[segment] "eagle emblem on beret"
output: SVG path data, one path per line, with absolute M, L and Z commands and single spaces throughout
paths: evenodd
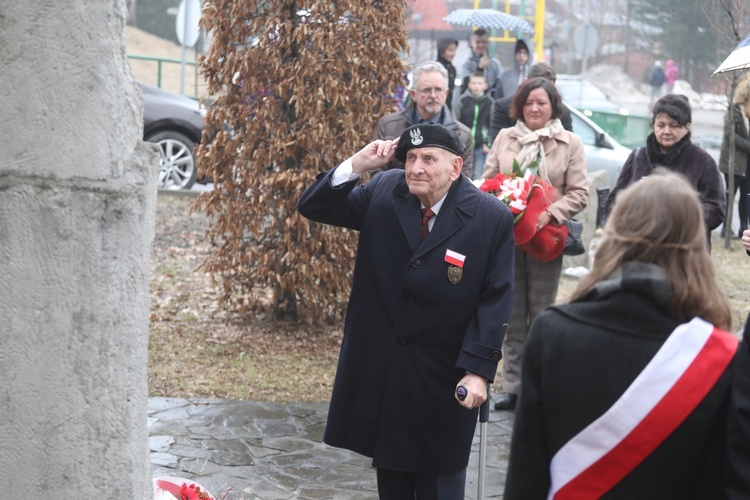
M 421 144 L 422 144 L 423 140 L 424 140 L 422 135 L 420 129 L 417 128 L 410 131 L 411 141 L 412 145 L 417 146 Z

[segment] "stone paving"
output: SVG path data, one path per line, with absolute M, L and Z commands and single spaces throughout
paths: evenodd
M 277 500 L 298 499 L 377 500 L 375 474 L 369 458 L 323 444 L 322 437 L 327 415 L 327 403 L 301 403 L 281 404 L 209 399 L 148 398 L 148 423 L 153 477 L 170 476 L 190 479 L 207 488 L 217 499 L 236 500 Z M 502 498 L 510 441 L 513 413 L 491 411 L 487 429 L 487 454 L 485 478 L 485 499 Z M 466 499 L 477 499 L 477 475 L 480 425 L 477 426 L 467 477 Z

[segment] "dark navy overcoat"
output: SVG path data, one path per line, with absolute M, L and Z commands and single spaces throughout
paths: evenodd
M 512 303 L 513 258 L 514 254 L 513 217 L 508 209 L 493 196 L 481 192 L 463 174 L 453 184 L 426 240 L 421 239 L 420 201 L 408 191 L 404 170 L 391 170 L 375 176 L 369 183 L 355 187 L 355 181 L 335 187 L 331 185 L 333 170 L 319 175 L 317 181 L 302 195 L 298 211 L 309 219 L 360 231 L 351 295 L 324 439 L 326 443 L 372 457 L 374 467 L 441 475 L 454 474 L 467 466 L 478 413 L 461 407 L 454 399 L 455 387 L 468 370 L 493 381 L 501 354 L 502 326 L 508 319 Z M 455 285 L 448 279 L 447 249 L 465 256 L 462 278 Z

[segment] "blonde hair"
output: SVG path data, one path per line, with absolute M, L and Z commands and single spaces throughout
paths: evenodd
M 665 271 L 672 290 L 669 306 L 670 315 L 685 321 L 697 316 L 725 330 L 731 329 L 731 311 L 727 300 L 716 284 L 714 267 L 708 252 L 705 227 L 699 195 L 682 176 L 658 167 L 651 176 L 633 184 L 619 194 L 604 229 L 604 237 L 599 246 L 591 273 L 583 277 L 569 301 L 578 300 L 595 285 L 608 277 L 625 262 L 635 261 L 656 264 Z
M 744 104 L 750 100 L 750 72 L 747 72 L 740 80 L 737 85 L 732 101 L 735 104 Z

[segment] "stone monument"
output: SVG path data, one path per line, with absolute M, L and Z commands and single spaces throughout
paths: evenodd
M 149 248 L 153 233 L 158 157 L 154 148 L 142 143 L 142 99 L 126 60 L 124 29 L 128 14 L 126 0 L 4 2 L 0 12 L 0 89 L 2 152 L 0 156 L 0 431 L 0 498 L 100 498 L 145 499 L 152 497 L 146 414 L 149 283 Z

